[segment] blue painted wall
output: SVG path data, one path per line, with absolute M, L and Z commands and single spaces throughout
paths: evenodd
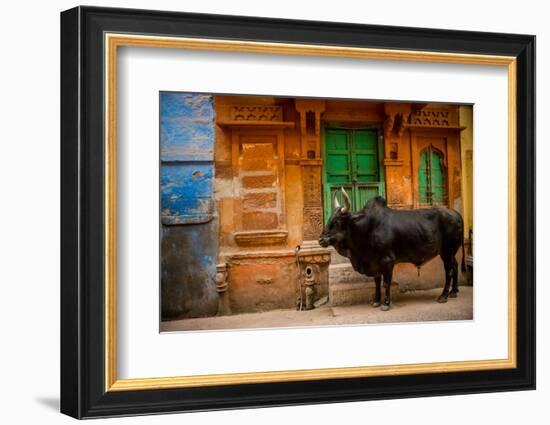
M 162 315 L 163 319 L 173 318 L 210 316 L 216 314 L 218 298 L 215 285 L 216 260 L 218 249 L 218 226 L 213 197 L 214 173 L 213 155 L 214 151 L 214 119 L 213 96 L 188 93 L 161 92 L 160 97 L 160 166 L 162 240 L 161 244 L 161 287 Z
M 211 163 L 204 163 L 192 162 L 162 164 L 160 179 L 161 183 L 162 203 L 161 214 L 163 224 L 184 224 L 203 223 L 209 221 L 213 218 L 214 204 L 212 199 L 214 171 Z
M 214 141 L 214 120 L 213 97 L 209 95 L 183 93 L 163 92 L 160 96 L 160 141 L 162 205 L 161 213 L 164 224 L 180 224 L 204 222 L 212 219 L 213 205 L 212 201 L 214 172 L 213 163 Z

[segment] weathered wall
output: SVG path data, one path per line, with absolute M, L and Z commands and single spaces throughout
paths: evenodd
M 232 258 L 230 263 L 231 285 L 229 296 L 233 314 L 256 311 L 266 311 L 276 309 L 286 309 L 295 307 L 296 292 L 295 263 L 294 256 L 282 253 L 278 254 L 252 256 L 248 255 L 237 255 Z
M 296 113 L 291 102 L 269 97 L 233 96 L 215 96 L 216 123 L 215 167 L 216 165 L 215 196 L 220 212 L 220 250 L 226 254 L 243 250 L 234 237 L 237 232 L 251 230 L 278 230 L 289 233 L 276 244 L 271 240 L 259 240 L 249 249 L 253 250 L 293 248 L 302 241 L 302 217 L 297 212 L 302 210 L 301 174 L 299 163 L 300 154 L 299 137 L 296 127 L 271 126 L 267 123 L 254 125 L 238 125 L 233 121 L 232 112 L 234 106 L 267 107 L 279 107 L 282 113 L 277 122 L 296 123 Z
M 297 283 L 296 259 L 293 251 L 295 246 L 302 243 L 303 219 L 302 179 L 300 163 L 300 146 L 299 131 L 296 126 L 297 116 L 293 100 L 283 100 L 269 97 L 231 96 L 215 96 L 216 128 L 215 163 L 216 167 L 215 196 L 219 211 L 220 229 L 220 248 L 218 262 L 228 264 L 230 285 L 229 294 L 232 313 L 259 311 L 280 308 L 294 308 L 296 303 Z
M 381 148 L 380 157 L 386 197 L 390 206 L 396 208 L 420 208 L 418 189 L 419 153 L 428 145 L 443 152 L 447 191 L 446 206 L 463 211 L 463 193 L 471 194 L 471 182 L 462 180 L 461 159 L 465 156 L 460 144 L 462 119 L 457 106 L 339 100 L 283 99 L 264 96 L 212 96 L 170 93 L 161 95 L 162 275 L 162 299 L 163 317 L 186 317 L 209 316 L 219 313 L 215 279 L 217 265 L 227 271 L 227 279 L 218 287 L 233 314 L 296 307 L 298 270 L 294 248 L 301 244 L 299 260 L 303 272 L 307 265 L 312 265 L 316 274 L 316 300 L 328 294 L 330 254 L 315 243 L 322 228 L 322 174 L 323 126 L 377 129 Z M 394 277 L 405 289 L 423 289 L 442 286 L 445 278 L 441 261 L 437 259 L 422 267 L 420 278 L 413 266 L 397 265 Z M 300 279 L 303 292 L 303 274 Z
M 213 160 L 214 140 L 214 113 L 212 96 L 195 94 L 162 92 L 160 96 L 160 148 L 161 220 L 162 224 L 161 239 L 161 292 L 162 318 L 211 316 L 216 314 L 218 306 L 218 297 L 215 284 L 216 260 L 218 249 L 218 223 L 216 207 L 213 200 L 214 172 Z
M 465 237 L 469 239 L 469 231 L 473 229 L 473 141 L 473 106 L 460 106 L 459 111 L 459 117 L 460 125 L 466 127 L 461 133 L 461 151 L 462 171 L 463 215 L 465 227 Z
M 162 319 L 175 318 L 211 316 L 216 315 L 218 307 L 218 297 L 215 284 L 215 260 L 217 253 L 217 221 L 213 220 L 208 223 L 192 225 L 168 226 L 163 226 L 162 230 L 161 251 L 162 255 L 161 266 L 161 287 Z

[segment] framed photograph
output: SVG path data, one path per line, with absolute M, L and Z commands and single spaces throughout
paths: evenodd
M 61 13 L 61 183 L 62 205 L 61 350 L 61 412 L 80 418 L 535 389 L 535 36 L 119 9 L 79 7 Z

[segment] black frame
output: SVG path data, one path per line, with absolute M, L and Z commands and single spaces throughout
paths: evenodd
M 380 26 L 122 9 L 78 7 L 61 13 L 61 412 L 79 418 L 285 405 L 306 404 L 535 389 L 535 36 L 524 35 Z M 517 369 L 342 379 L 298 382 L 252 384 L 214 387 L 112 392 L 104 392 L 104 215 L 104 153 L 103 149 L 104 73 L 104 32 L 111 32 L 360 47 L 514 56 L 517 60 Z

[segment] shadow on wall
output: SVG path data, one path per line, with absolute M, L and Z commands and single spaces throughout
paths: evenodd
M 216 291 L 215 275 L 216 271 L 215 264 L 218 244 L 217 237 L 217 220 L 214 219 L 207 223 L 190 225 L 163 226 L 161 246 L 161 282 L 162 320 L 184 317 L 202 317 L 216 315 L 218 306 L 218 295 Z

